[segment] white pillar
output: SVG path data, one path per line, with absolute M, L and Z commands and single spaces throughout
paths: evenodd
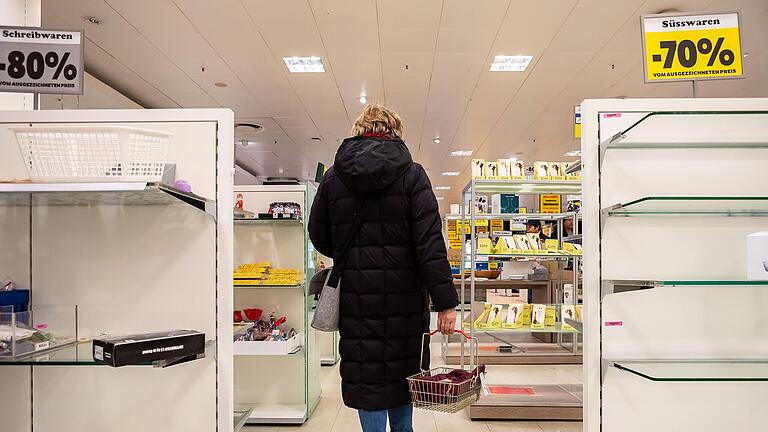
M 41 0 L 2 0 L 0 3 L 0 25 L 40 27 L 41 23 Z M 29 110 L 33 109 L 33 96 L 29 93 L 6 93 L 0 92 L 0 110 Z

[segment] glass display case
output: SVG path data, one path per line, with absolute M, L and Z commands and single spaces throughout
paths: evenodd
M 245 424 L 301 424 L 309 418 L 320 399 L 320 385 L 319 381 L 320 355 L 316 331 L 310 326 L 315 306 L 314 298 L 308 294 L 307 280 L 315 273 L 314 252 L 307 232 L 308 214 L 316 190 L 314 185 L 286 185 L 236 186 L 234 193 L 237 202 L 242 204 L 243 214 L 254 215 L 244 219 L 235 219 L 234 269 L 256 266 L 261 269 L 244 278 L 242 271 L 236 271 L 233 285 L 236 311 L 248 316 L 247 309 L 259 310 L 262 317 L 273 315 L 278 319 L 285 318 L 284 329 L 294 331 L 296 335 L 283 341 L 243 339 L 235 341 L 235 402 L 251 408 Z M 289 219 L 277 219 L 269 217 L 269 210 L 275 202 L 298 203 L 301 214 Z M 287 283 L 281 278 L 275 284 L 271 274 L 296 273 L 296 277 Z
M 656 429 L 712 432 L 724 429 L 752 429 L 765 419 L 760 406 L 768 393 L 768 335 L 765 330 L 766 280 L 750 279 L 747 269 L 751 253 L 747 247 L 749 234 L 765 230 L 768 219 L 768 177 L 764 168 L 768 162 L 768 102 L 764 99 L 685 100 L 661 100 L 585 101 L 582 105 L 585 220 L 585 305 L 589 312 L 585 321 L 585 364 L 586 432 L 636 432 Z
M 231 316 L 231 185 L 233 115 L 229 110 L 163 110 L 63 111 L 4 112 L 0 131 L 0 273 L 29 293 L 28 310 L 0 311 L 0 335 L 10 355 L 0 354 L 0 380 L 5 390 L 0 397 L 0 413 L 4 432 L 49 431 L 75 432 L 87 428 L 123 432 L 141 430 L 232 431 Z M 40 164 L 36 150 L 19 151 L 18 130 L 47 134 L 59 129 L 101 132 L 129 128 L 162 132 L 168 139 L 167 154 L 159 167 L 174 168 L 160 181 L 109 178 L 122 164 L 96 173 L 100 180 L 79 178 L 46 180 L 31 175 L 28 164 Z M 205 355 L 181 364 L 160 361 L 114 368 L 94 359 L 93 340 L 101 337 L 178 330 L 196 330 L 206 335 Z M 171 185 L 178 178 L 186 180 L 194 192 L 184 192 Z M 84 156 L 71 162 L 75 173 L 90 161 Z M 59 156 L 48 155 L 52 167 Z M 124 416 L 127 406 L 132 415 Z

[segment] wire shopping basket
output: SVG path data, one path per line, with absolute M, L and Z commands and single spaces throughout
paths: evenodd
M 455 413 L 469 406 L 478 399 L 482 386 L 480 375 L 485 368 L 478 364 L 479 358 L 477 338 L 470 337 L 463 330 L 454 330 L 455 333 L 459 333 L 470 340 L 470 352 L 473 341 L 475 349 L 476 369 L 471 371 L 441 367 L 424 370 L 407 378 L 412 401 L 414 408 L 451 413 Z M 424 345 L 424 336 L 431 336 L 437 333 L 436 330 L 422 335 L 422 348 L 420 362 L 420 368 L 423 363 Z

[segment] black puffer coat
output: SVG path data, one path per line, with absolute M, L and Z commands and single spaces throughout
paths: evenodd
M 369 196 L 364 211 L 364 221 L 349 253 L 346 266 L 341 276 L 340 343 L 342 393 L 345 404 L 352 408 L 367 410 L 384 410 L 411 403 L 406 377 L 419 371 L 421 335 L 429 329 L 429 302 L 436 311 L 454 308 L 458 302 L 447 259 L 437 202 L 423 166 L 413 162 L 406 146 L 401 140 L 372 137 L 347 138 L 337 152 L 334 166 L 325 175 L 313 203 L 309 224 L 311 240 L 320 253 L 333 258 L 342 247 L 365 195 Z M 424 367 L 428 367 L 429 357 L 427 349 Z

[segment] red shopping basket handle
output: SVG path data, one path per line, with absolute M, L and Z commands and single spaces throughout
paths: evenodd
M 462 330 L 456 330 L 455 328 L 454 333 L 454 334 L 457 333 L 461 334 L 467 339 L 472 339 L 469 335 Z M 429 336 L 432 336 L 440 332 L 436 329 L 428 333 Z

